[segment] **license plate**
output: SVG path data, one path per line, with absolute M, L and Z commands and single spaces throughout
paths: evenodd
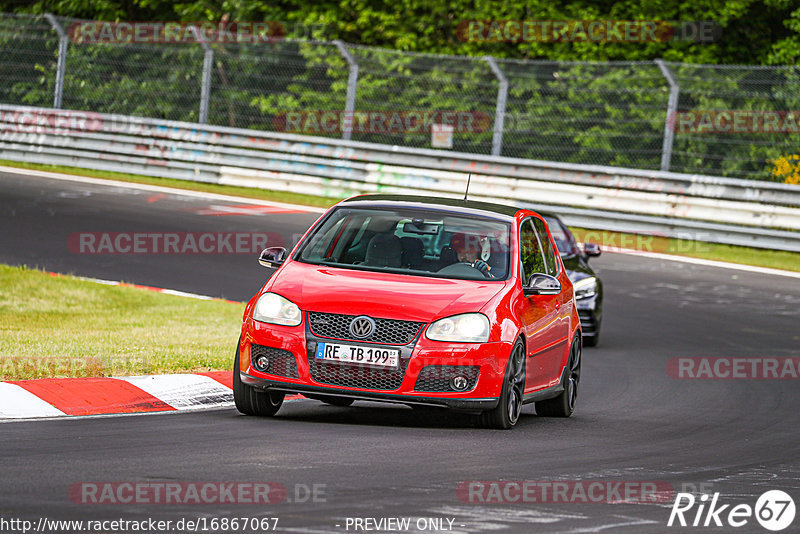
M 398 368 L 400 351 L 397 349 L 391 349 L 376 347 L 355 346 L 323 342 L 317 343 L 316 358 L 321 360 L 360 364 L 370 366 L 392 368 Z

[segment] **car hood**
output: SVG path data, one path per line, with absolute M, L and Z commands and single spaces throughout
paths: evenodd
M 585 260 L 581 259 L 580 255 L 575 254 L 570 256 L 562 257 L 562 261 L 568 276 L 573 283 L 591 276 L 596 276 L 594 272 Z
M 426 322 L 450 315 L 478 311 L 505 287 L 505 283 L 447 279 L 321 266 L 289 261 L 266 283 L 265 290 L 277 293 L 297 304 L 302 310 L 353 315 L 365 314 L 374 317 Z

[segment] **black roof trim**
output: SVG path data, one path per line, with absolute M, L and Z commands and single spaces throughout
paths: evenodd
M 349 198 L 343 202 L 347 204 L 364 202 L 367 203 L 391 203 L 416 204 L 430 207 L 453 208 L 457 208 L 475 211 L 479 211 L 513 218 L 523 208 L 491 203 L 459 199 L 441 198 L 433 198 L 421 196 L 407 195 L 369 194 Z

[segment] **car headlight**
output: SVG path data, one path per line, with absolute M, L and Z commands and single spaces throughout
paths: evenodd
M 301 324 L 302 315 L 299 307 L 290 301 L 275 293 L 268 292 L 261 295 L 256 303 L 253 312 L 253 319 L 262 322 L 290 326 L 297 326 Z
M 488 341 L 490 328 L 489 321 L 487 317 L 479 313 L 468 313 L 453 316 L 441 319 L 434 322 L 427 328 L 426 336 L 430 339 L 436 341 L 455 342 L 478 343 L 484 343 Z
M 573 284 L 576 299 L 580 299 L 589 298 L 597 294 L 597 279 L 594 277 L 588 277 L 578 281 Z

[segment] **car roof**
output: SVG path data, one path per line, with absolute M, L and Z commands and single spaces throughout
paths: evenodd
M 409 195 L 369 194 L 352 197 L 342 202 L 346 204 L 388 204 L 419 205 L 432 208 L 457 208 L 473 212 L 483 212 L 487 214 L 513 218 L 521 210 L 526 208 L 491 203 L 460 199 L 438 198 L 433 199 L 428 197 Z

